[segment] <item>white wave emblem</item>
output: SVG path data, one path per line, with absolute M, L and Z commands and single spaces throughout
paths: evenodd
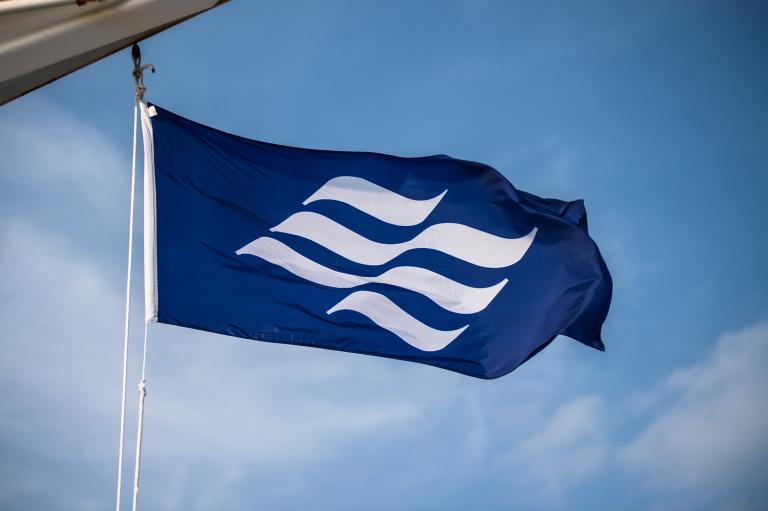
M 464 285 L 424 268 L 405 266 L 395 267 L 375 277 L 370 277 L 344 273 L 333 270 L 317 263 L 296 252 L 285 244 L 273 238 L 260 237 L 237 251 L 238 255 L 247 254 L 256 256 L 283 268 L 299 277 L 324 286 L 339 288 L 349 288 L 356 287 L 369 283 L 380 283 L 396 286 L 422 294 L 445 309 L 456 313 L 469 314 L 484 310 L 507 282 L 507 278 L 493 286 L 485 288 L 476 288 Z
M 342 310 L 349 310 L 357 312 L 366 316 L 379 326 L 393 333 L 412 346 L 423 351 L 437 351 L 443 349 L 460 335 L 468 326 L 450 331 L 437 330 L 426 325 L 404 311 L 384 296 L 378 293 L 366 291 L 358 291 L 349 295 L 327 312 L 329 314 Z
M 444 253 L 480 267 L 503 268 L 516 264 L 529 249 L 537 233 L 536 228 L 522 238 L 504 238 L 457 223 L 443 223 L 430 225 L 408 241 L 391 244 L 375 242 L 318 213 L 303 211 L 292 215 L 270 230 L 308 239 L 351 261 L 367 265 L 382 265 L 411 250 L 428 249 Z M 260 237 L 237 250 L 235 254 L 255 256 L 284 269 L 298 277 L 322 286 L 347 289 L 373 283 L 386 284 L 421 294 L 447 311 L 465 315 L 480 312 L 487 307 L 507 283 L 505 279 L 489 287 L 479 288 L 462 284 L 429 269 L 411 266 L 397 266 L 372 277 L 340 272 L 324 266 L 297 252 L 281 241 L 270 237 Z M 341 202 L 391 225 L 414 226 L 423 222 L 446 195 L 447 190 L 431 199 L 423 200 L 410 199 L 359 177 L 341 176 L 330 180 L 304 201 L 304 205 L 323 199 Z M 344 310 L 357 312 L 418 350 L 431 352 L 443 349 L 465 331 L 469 326 L 447 331 L 432 328 L 402 309 L 381 293 L 361 290 L 351 293 L 327 311 L 328 315 Z
M 410 199 L 360 178 L 347 176 L 340 176 L 330 180 L 303 202 L 303 206 L 319 200 L 333 200 L 342 202 L 390 224 L 401 226 L 413 226 L 423 222 L 444 196 L 447 190 L 432 199 L 424 200 L 416 200 Z
M 387 244 L 374 242 L 322 215 L 312 212 L 298 212 L 270 230 L 276 232 L 296 235 L 310 240 L 354 262 L 370 265 L 378 265 L 385 264 L 405 252 L 414 249 L 433 249 L 450 255 L 467 262 L 487 268 L 503 268 L 517 263 L 528 250 L 537 232 L 536 227 L 524 237 L 510 239 L 497 236 L 460 224 L 452 223 L 436 224 L 428 227 L 412 239 L 403 243 Z

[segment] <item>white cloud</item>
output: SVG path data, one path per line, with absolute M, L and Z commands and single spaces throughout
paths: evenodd
M 567 499 L 586 485 L 608 479 L 610 471 L 628 476 L 640 501 L 617 501 L 621 507 L 667 510 L 702 509 L 722 509 L 743 510 L 762 508 L 768 505 L 768 497 L 764 491 L 768 469 L 768 401 L 764 395 L 768 386 L 768 324 L 760 323 L 737 333 L 723 336 L 704 362 L 673 372 L 660 386 L 646 392 L 608 401 L 604 395 L 591 395 L 575 398 L 547 412 L 545 408 L 557 400 L 544 400 L 544 406 L 529 411 L 527 421 L 537 426 L 507 451 L 505 467 L 512 469 L 513 502 L 519 503 L 520 490 L 533 498 L 534 508 L 567 508 Z M 625 443 L 620 437 L 639 424 L 641 431 Z
M 538 421 L 541 427 L 526 440 L 514 448 L 511 458 L 516 468 L 517 477 L 536 494 L 539 505 L 558 507 L 566 493 L 601 469 L 605 464 L 609 448 L 606 432 L 604 404 L 599 396 L 583 396 L 557 407 L 550 416 Z
M 768 325 L 763 323 L 737 333 L 723 336 L 706 362 L 673 373 L 659 392 L 658 402 L 666 402 L 648 426 L 619 454 L 622 460 L 645 476 L 647 483 L 654 492 L 686 495 L 684 507 L 708 505 L 717 502 L 719 507 L 732 506 L 739 508 L 738 502 L 750 502 L 755 506 L 754 498 L 762 498 L 762 504 L 768 504 L 768 497 L 758 495 L 764 488 L 768 466 L 768 401 L 765 394 L 768 387 Z
M 80 255 L 63 239 L 40 230 L 33 224 L 21 218 L 0 219 L 0 295 L 3 305 L 0 311 L 0 330 L 3 334 L 2 355 L 0 366 L 4 378 L 15 379 L 16 383 L 48 389 L 65 394 L 66 390 L 60 386 L 63 379 L 73 385 L 86 385 L 77 390 L 88 394 L 94 391 L 87 383 L 92 377 L 103 378 L 106 374 L 105 360 L 115 360 L 117 356 L 109 356 L 111 345 L 104 341 L 119 333 L 120 303 L 117 295 L 101 270 L 90 261 Z
M 55 190 L 60 194 L 70 193 L 80 199 L 84 198 L 104 212 L 118 211 L 122 214 L 123 208 L 114 208 L 115 199 L 123 203 L 128 197 L 131 156 L 130 126 L 126 122 L 126 138 L 124 146 L 117 146 L 99 130 L 60 106 L 37 96 L 28 96 L 4 106 L 0 115 L 0 149 L 3 155 L 4 172 L 0 173 L 0 179 L 16 185 L 34 186 L 36 190 Z
M 205 380 L 196 382 L 184 376 L 171 382 L 169 378 L 160 375 L 150 379 L 150 390 L 154 388 L 148 420 L 148 430 L 152 436 L 147 438 L 150 456 L 194 459 L 202 463 L 217 461 L 229 467 L 260 466 L 299 466 L 331 456 L 343 444 L 348 444 L 363 437 L 382 435 L 389 436 L 400 426 L 410 424 L 420 416 L 420 408 L 412 401 L 387 395 L 374 396 L 366 403 L 349 400 L 334 400 L 322 395 L 300 394 L 298 387 L 282 378 L 258 377 L 261 364 L 255 361 L 250 368 L 241 367 L 233 360 L 230 368 L 234 377 L 215 381 Z M 242 353 L 250 347 L 241 345 L 231 349 L 213 344 L 197 352 L 228 351 L 233 355 L 240 350 L 241 356 L 252 357 Z M 267 392 L 280 386 L 289 387 L 288 391 Z M 218 339 L 219 343 L 236 342 L 230 339 Z M 336 382 L 341 385 L 345 375 L 341 374 Z M 291 361 L 303 365 L 303 361 L 290 357 Z M 176 372 L 173 368 L 166 366 L 162 370 Z M 160 443 L 152 439 L 164 439 Z M 290 373 L 299 369 L 294 366 Z
M 80 509 L 93 509 L 112 470 L 117 437 L 118 416 L 116 408 L 119 386 L 120 302 L 102 272 L 61 238 L 42 231 L 25 219 L 0 219 L 0 384 L 7 391 L 0 404 L 0 471 L 3 475 L 0 485 L 0 507 L 11 509 L 23 506 L 57 509 L 53 502 L 69 502 Z M 75 466 L 92 481 L 71 480 L 77 476 L 63 467 Z

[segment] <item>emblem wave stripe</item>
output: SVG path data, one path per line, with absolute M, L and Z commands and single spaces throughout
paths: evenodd
M 460 335 L 468 326 L 449 331 L 438 330 L 426 325 L 403 310 L 386 297 L 378 293 L 367 291 L 356 291 L 347 296 L 326 312 L 330 314 L 344 310 L 354 311 L 365 316 L 378 326 L 394 334 L 410 345 L 422 351 L 433 352 L 443 349 Z
M 414 226 L 425 220 L 445 195 L 447 190 L 432 199 L 422 200 L 410 199 L 361 178 L 348 176 L 339 176 L 328 181 L 308 198 L 303 202 L 305 206 L 313 202 L 321 200 L 331 200 L 345 203 L 386 223 L 401 226 Z
M 416 249 L 429 249 L 445 253 L 469 263 L 488 268 L 503 268 L 517 263 L 530 248 L 538 229 L 534 228 L 526 235 L 519 238 L 503 238 L 459 223 L 444 223 L 431 225 L 407 242 L 390 244 L 375 242 L 318 213 L 302 211 L 294 214 L 270 230 L 276 232 L 299 236 L 310 240 L 354 262 L 369 265 L 383 265 L 405 252 Z
M 370 283 L 388 284 L 422 294 L 443 308 L 455 313 L 468 314 L 479 312 L 486 308 L 509 280 L 505 279 L 493 286 L 482 288 L 468 286 L 424 268 L 405 266 L 395 267 L 377 276 L 371 277 L 338 272 L 309 259 L 278 240 L 263 236 L 236 251 L 237 255 L 249 254 L 260 258 L 281 267 L 299 277 L 317 284 L 338 288 L 351 288 Z

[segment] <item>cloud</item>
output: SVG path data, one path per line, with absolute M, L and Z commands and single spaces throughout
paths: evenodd
M 683 507 L 717 506 L 738 509 L 747 503 L 749 508 L 768 504 L 768 498 L 764 491 L 768 469 L 768 410 L 765 393 L 768 388 L 768 324 L 761 323 L 740 332 L 723 336 L 709 358 L 703 363 L 673 373 L 658 392 L 655 400 L 662 403 L 646 428 L 619 453 L 620 459 L 633 469 L 643 475 L 649 490 L 681 500 Z
M 7 187 L 11 186 L 34 190 L 30 195 L 37 195 L 54 189 L 58 193 L 51 199 L 65 205 L 64 198 L 75 199 L 79 202 L 85 199 L 90 205 L 98 207 L 102 213 L 116 212 L 123 213 L 126 208 L 115 208 L 115 201 L 124 202 L 128 197 L 131 157 L 128 131 L 124 146 L 117 146 L 100 130 L 55 103 L 43 99 L 39 96 L 29 96 L 5 105 L 0 116 L 0 148 L 2 149 L 4 172 L 0 173 L 0 182 L 5 182 Z
M 0 401 L 0 471 L 0 507 L 8 509 L 39 508 L 65 508 L 64 501 L 80 509 L 93 509 L 112 475 L 118 422 L 116 408 L 118 394 L 120 304 L 117 295 L 96 265 L 81 256 L 63 239 L 40 230 L 33 224 L 21 218 L 0 218 L 0 376 L 0 385 L 9 390 Z M 74 466 L 89 477 L 91 484 L 79 479 L 77 472 L 67 469 Z
M 11 219 L 0 218 L 0 297 L 4 306 L 0 309 L 0 331 L 4 333 L 3 354 L 0 364 L 4 378 L 14 378 L 16 383 L 66 394 L 67 390 L 60 385 L 64 369 L 71 370 L 66 380 L 73 385 L 84 384 L 90 376 L 104 377 L 107 373 L 102 363 L 91 366 L 92 361 L 118 358 L 109 355 L 110 347 L 102 341 L 119 331 L 120 305 L 118 295 L 101 270 L 88 259 L 79 255 L 64 239 L 41 230 L 27 220 L 16 217 Z M 87 386 L 77 391 L 90 393 L 96 390 Z
M 768 497 L 764 491 L 768 469 L 768 408 L 765 397 L 768 381 L 768 323 L 760 323 L 738 332 L 722 336 L 704 361 L 675 371 L 656 387 L 646 392 L 623 397 L 619 394 L 609 400 L 606 394 L 580 396 L 561 403 L 554 397 L 543 402 L 541 407 L 530 412 L 526 419 L 536 426 L 508 449 L 503 466 L 516 474 L 511 482 L 515 489 L 510 501 L 519 505 L 521 492 L 531 499 L 528 505 L 535 508 L 566 508 L 568 501 L 588 488 L 597 488 L 614 500 L 614 504 L 623 508 L 671 510 L 696 509 L 754 509 L 767 507 Z M 620 487 L 633 488 L 632 492 L 618 492 L 605 486 L 603 481 L 613 481 Z
M 551 415 L 539 420 L 540 429 L 514 448 L 511 458 L 526 489 L 534 492 L 538 505 L 546 507 L 559 507 L 562 503 L 562 498 L 571 490 L 603 468 L 609 451 L 609 445 L 605 431 L 604 403 L 598 395 L 579 397 L 557 407 Z

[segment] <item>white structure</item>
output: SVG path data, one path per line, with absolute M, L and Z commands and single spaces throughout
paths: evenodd
M 228 0 L 0 0 L 0 105 L 126 47 L 223 3 Z

